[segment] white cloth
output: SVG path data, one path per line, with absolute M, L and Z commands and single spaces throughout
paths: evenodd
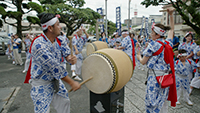
M 78 75 L 82 74 L 81 73 L 82 60 L 78 59 L 77 58 L 77 63 L 73 65 L 71 65 L 71 70 L 75 70 L 75 73 Z
M 51 104 L 57 112 L 58 113 L 70 113 L 70 100 L 62 97 L 55 93 L 54 92 L 53 97 Z M 50 113 L 50 108 L 49 106 L 47 113 Z
M 198 77 L 194 77 L 191 82 L 190 86 L 194 87 L 199 89 L 200 87 L 200 78 Z
M 178 89 L 177 94 L 177 99 L 178 101 L 180 97 L 183 92 L 183 97 L 185 100 L 186 102 L 189 98 L 189 94 L 186 89 L 185 89 L 182 87 Z

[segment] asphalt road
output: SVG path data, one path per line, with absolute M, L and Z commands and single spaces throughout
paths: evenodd
M 8 112 L 6 113 L 34 113 L 33 104 L 32 100 L 30 96 L 30 92 L 31 86 L 30 84 L 24 84 L 25 74 L 22 73 L 23 69 L 24 69 L 24 65 L 22 66 L 18 65 L 14 65 L 12 64 L 12 60 L 7 60 L 7 56 L 5 55 L 0 55 L 0 79 L 0 88 L 8 88 L 19 87 L 20 89 L 16 95 L 16 96 L 14 99 L 14 100 L 9 107 L 10 108 L 4 109 Z M 89 113 L 89 91 L 84 84 L 81 89 L 75 92 L 73 92 L 69 93 L 69 97 L 71 102 L 71 113 Z M 22 56 L 24 63 L 25 61 L 25 55 L 23 52 Z M 51 106 L 51 113 L 55 113 L 56 112 Z M 70 87 L 68 84 L 65 84 L 66 87 L 69 91 Z M 70 68 L 69 64 L 67 67 L 67 70 L 71 69 Z M 69 70 L 69 75 L 71 75 L 71 73 Z

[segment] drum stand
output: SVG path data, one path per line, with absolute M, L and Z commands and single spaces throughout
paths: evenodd
M 116 92 L 114 92 L 106 94 L 96 94 L 90 91 L 90 113 L 124 113 L 124 86 L 122 89 Z

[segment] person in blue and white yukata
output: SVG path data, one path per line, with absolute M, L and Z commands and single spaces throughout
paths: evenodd
M 44 33 L 39 36 L 33 40 L 31 47 L 31 55 L 32 59 L 31 70 L 31 77 L 30 84 L 32 85 L 31 92 L 31 97 L 33 101 L 35 113 L 49 113 L 50 111 L 50 104 L 52 104 L 55 109 L 56 109 L 57 113 L 70 113 L 70 101 L 68 96 L 68 92 L 63 83 L 61 80 L 65 81 L 67 83 L 71 86 L 72 90 L 75 91 L 80 88 L 80 84 L 77 82 L 71 79 L 68 75 L 68 73 L 61 64 L 62 57 L 64 57 L 69 63 L 74 64 L 76 63 L 76 56 L 71 56 L 70 53 L 70 49 L 66 42 L 66 40 L 62 38 L 57 39 L 57 36 L 61 35 L 60 34 L 61 26 L 60 26 L 58 18 L 53 14 L 49 13 L 43 13 L 36 15 L 39 17 L 42 28 Z M 59 43 L 60 41 L 61 45 L 60 47 Z
M 188 77 L 190 72 L 193 72 L 194 69 L 197 68 L 197 64 L 192 60 L 186 58 L 187 56 L 187 51 L 183 49 L 178 50 L 179 53 L 177 57 L 180 59 L 176 61 L 175 64 L 176 81 L 177 95 L 177 101 L 178 99 L 179 101 L 179 99 L 181 95 L 182 92 L 184 97 L 184 98 L 187 104 L 189 105 L 193 105 L 193 104 L 189 99 L 190 88 L 189 77 Z M 181 103 L 178 101 L 176 103 L 177 104 L 179 105 Z
M 119 36 L 117 32 L 114 32 L 112 37 L 114 37 L 109 41 L 109 45 L 111 48 L 115 48 L 118 47 L 121 42 L 121 38 Z
M 190 60 L 195 59 L 196 59 L 196 56 L 194 56 L 194 52 L 193 54 L 195 47 L 196 49 L 196 43 L 193 42 L 193 37 L 192 32 L 188 32 L 188 34 L 187 32 L 185 36 L 186 42 L 181 43 L 178 47 L 178 50 L 183 49 L 185 49 L 187 52 L 187 57 L 185 58 L 190 59 L 192 59 Z M 193 77 L 193 72 L 189 73 L 189 81 L 191 81 Z
M 168 104 L 167 100 L 169 89 L 169 87 L 165 88 L 161 88 L 156 79 L 156 75 L 157 76 L 163 75 L 165 72 L 169 71 L 170 67 L 169 65 L 165 63 L 164 58 L 164 49 L 161 54 L 154 56 L 152 54 L 159 50 L 159 48 L 163 45 L 156 41 L 159 41 L 164 42 L 164 35 L 166 32 L 166 30 L 169 30 L 168 34 L 168 38 L 165 40 L 168 41 L 170 43 L 171 47 L 173 46 L 172 42 L 173 38 L 174 25 L 173 18 L 173 13 L 174 9 L 173 8 L 169 8 L 168 11 L 169 16 L 170 14 L 170 24 L 171 28 L 163 25 L 161 24 L 156 24 L 153 26 L 152 27 L 152 31 L 151 36 L 153 41 L 150 42 L 147 47 L 144 51 L 143 53 L 143 57 L 142 58 L 140 52 L 137 52 L 137 58 L 140 62 L 142 65 L 147 64 L 147 68 L 149 68 L 148 74 L 147 85 L 145 100 L 146 108 L 146 112 L 149 113 L 167 113 L 168 111 Z M 153 72 L 154 69 L 155 75 Z M 135 46 L 138 47 L 138 45 Z
M 88 39 L 89 36 L 85 30 L 86 29 L 81 28 L 79 29 L 77 29 L 76 33 L 73 38 L 72 41 L 73 49 L 73 53 L 76 55 L 77 59 L 77 63 L 73 65 L 71 65 L 72 75 L 72 79 L 73 77 L 75 81 L 76 80 L 81 81 L 82 79 L 77 75 L 81 75 L 81 68 L 83 60 L 83 57 L 81 52 L 82 52 L 83 47 L 86 43 Z M 85 35 L 86 36 L 82 36 L 84 31 Z
M 129 33 L 128 30 L 123 30 L 122 33 L 123 40 L 121 42 L 119 47 L 116 48 L 123 51 L 130 57 L 130 58 L 133 62 L 133 55 L 132 57 L 133 48 L 130 36 L 129 37 Z
M 21 72 L 24 73 L 27 71 L 28 71 L 28 69 L 30 61 L 30 55 L 29 50 L 31 43 L 33 39 L 32 36 L 31 36 L 28 34 L 26 34 L 26 37 L 23 41 L 25 45 L 26 59 L 24 67 L 24 70 Z
M 63 31 L 61 31 L 59 36 L 58 37 L 58 38 L 62 38 L 63 40 L 63 38 L 66 40 L 68 47 L 70 42 L 69 40 L 66 36 Z M 61 63 L 61 64 L 66 70 L 66 63 L 67 63 L 65 59 L 63 57 Z
M 191 94 L 194 87 L 195 88 L 200 89 L 200 69 L 197 69 L 195 75 L 190 84 L 190 89 L 189 93 Z M 194 50 L 194 57 L 195 55 L 197 60 L 198 58 L 197 62 L 196 62 L 198 67 L 200 67 L 200 41 L 199 39 L 196 43 L 197 45 L 195 49 Z

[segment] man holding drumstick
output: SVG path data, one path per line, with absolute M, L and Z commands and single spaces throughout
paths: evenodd
M 65 81 L 66 82 L 71 86 L 73 91 L 75 91 L 80 88 L 80 84 L 69 77 L 68 78 L 68 73 L 65 68 L 61 65 L 62 57 L 64 57 L 69 63 L 74 64 L 76 63 L 76 56 L 71 56 L 70 54 L 70 50 L 67 44 L 66 39 L 62 38 L 58 38 L 56 37 L 60 35 L 61 26 L 59 24 L 58 16 L 57 18 L 54 14 L 48 13 L 40 13 L 42 14 L 38 14 L 41 24 L 44 33 L 37 37 L 33 40 L 30 48 L 31 58 L 32 56 L 31 71 L 31 77 L 30 84 L 32 85 L 31 92 L 31 97 L 33 101 L 34 105 L 34 109 L 35 113 L 49 113 L 50 111 L 50 104 L 52 104 L 58 113 L 69 113 L 70 111 L 70 101 L 68 96 L 68 92 L 63 83 L 61 80 Z

